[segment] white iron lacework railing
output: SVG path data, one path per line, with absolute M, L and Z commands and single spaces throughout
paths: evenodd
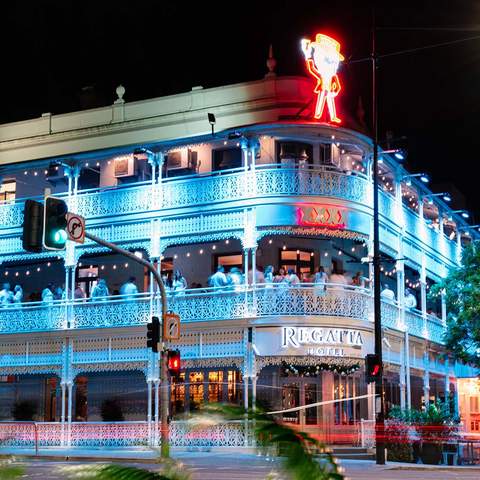
M 150 429 L 147 421 L 126 421 L 124 422 L 74 422 L 70 423 L 50 422 L 0 422 L 0 448 L 37 449 L 65 446 L 91 448 L 145 447 L 152 443 L 155 433 L 155 423 L 151 422 Z M 181 421 L 173 420 L 170 424 L 170 445 L 174 447 L 188 447 L 192 446 L 213 447 L 243 447 L 252 445 L 252 435 L 247 434 L 252 431 L 251 427 L 246 430 L 244 421 L 231 421 L 213 425 L 203 425 L 199 422 Z M 159 431 L 155 437 L 160 438 Z
M 208 175 L 195 176 L 177 179 L 165 179 L 163 182 L 163 208 L 174 208 L 187 205 L 195 205 L 227 200 L 234 199 L 240 199 L 246 197 L 246 185 L 244 168 L 215 172 Z
M 412 211 L 408 208 L 404 206 L 404 215 L 406 231 L 416 238 L 419 238 L 420 226 L 420 218 L 418 214 Z
M 350 318 L 368 321 L 372 319 L 372 299 L 370 290 L 358 287 L 331 284 L 323 285 L 314 285 L 310 283 L 291 286 L 284 284 L 259 284 L 255 288 L 242 286 L 219 288 L 193 289 L 168 293 L 168 308 L 179 314 L 183 322 L 209 321 L 278 316 L 320 316 Z M 71 328 L 101 328 L 142 325 L 148 322 L 151 314 L 151 300 L 149 292 L 130 296 L 114 296 L 91 300 L 74 300 L 73 305 L 66 302 L 54 302 L 51 306 L 38 303 L 25 303 L 5 308 L 0 308 L 0 333 L 8 333 L 55 330 L 66 328 L 67 309 L 71 314 Z M 423 337 L 426 324 L 429 339 L 440 342 L 445 328 L 440 320 L 430 316 L 425 323 L 420 313 L 415 310 L 405 310 L 405 322 L 409 332 L 413 335 Z M 382 324 L 395 329 L 399 326 L 399 308 L 393 303 L 382 301 Z M 88 353 L 86 357 L 78 361 L 88 361 Z
M 10 333 L 40 331 L 53 330 L 66 328 L 66 304 L 60 301 L 55 301 L 51 304 L 47 305 L 41 302 L 35 302 L 19 304 L 12 304 L 6 307 L 0 308 L 0 333 Z
M 379 191 L 380 195 L 379 196 L 379 209 L 381 214 L 386 218 L 394 222 L 396 217 L 395 212 L 395 198 L 389 193 L 383 191 Z
M 397 305 L 386 300 L 382 300 L 381 305 L 381 312 L 382 324 L 395 330 L 399 325 L 399 309 Z
M 100 328 L 122 326 L 130 326 L 148 323 L 151 314 L 149 294 L 138 294 L 130 296 L 120 296 L 104 297 L 104 299 L 86 302 L 81 300 L 74 301 L 72 328 Z
M 367 290 L 360 288 L 334 284 L 311 286 L 311 284 L 305 284 L 293 287 L 285 286 L 279 284 L 268 288 L 256 289 L 255 304 L 252 312 L 253 316 L 265 316 L 278 315 L 282 316 L 297 315 L 332 316 L 355 318 L 364 320 L 368 319 L 371 299 Z
M 441 319 L 440 319 L 434 315 L 427 315 L 427 330 L 429 338 L 439 343 L 444 343 L 444 335 L 446 331 L 446 327 Z
M 256 191 L 259 196 L 268 195 L 289 194 L 312 195 L 331 196 L 359 202 L 366 202 L 367 198 L 368 182 L 366 178 L 357 174 L 346 174 L 324 168 L 288 168 L 278 165 L 272 166 L 257 166 L 255 180 L 256 178 Z
M 413 309 L 406 309 L 405 314 L 405 319 L 406 327 L 410 335 L 414 335 L 419 337 L 423 337 L 424 331 L 424 320 L 422 316 L 420 311 Z
M 135 213 L 149 211 L 152 205 L 152 188 L 150 184 L 143 183 L 111 188 L 96 189 L 80 191 L 76 198 L 76 213 L 88 218 Z

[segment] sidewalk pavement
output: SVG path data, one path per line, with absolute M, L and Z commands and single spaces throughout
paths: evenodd
M 0 455 L 9 455 L 17 457 L 25 457 L 49 460 L 75 460 L 79 461 L 87 459 L 108 462 L 117 462 L 154 463 L 160 456 L 159 450 L 137 447 L 116 449 L 112 448 L 83 449 L 79 448 L 61 448 L 55 447 L 39 449 L 38 454 L 31 447 L 26 449 L 2 447 L 0 451 Z M 260 459 L 253 449 L 238 449 L 226 447 L 222 448 L 194 447 L 196 448 L 171 448 L 171 457 L 181 459 L 199 459 L 215 457 L 226 457 L 233 456 L 237 459 L 242 458 L 246 460 Z M 339 459 L 338 463 L 344 467 L 358 467 L 367 466 L 381 471 L 392 470 L 425 470 L 448 471 L 457 470 L 480 471 L 480 465 L 464 466 L 431 465 L 394 462 L 389 462 L 385 465 L 376 465 L 375 461 L 367 460 Z

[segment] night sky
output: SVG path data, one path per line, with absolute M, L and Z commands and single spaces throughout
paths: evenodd
M 313 37 L 318 30 L 340 39 L 347 60 L 339 74 L 344 88 L 341 99 L 343 110 L 354 115 L 360 96 L 370 123 L 371 62 L 357 62 L 369 56 L 371 49 L 371 1 L 314 0 L 213 2 L 159 1 L 17 1 L 0 3 L 0 32 L 2 72 L 0 123 L 37 117 L 43 112 L 62 113 L 92 106 L 108 105 L 113 102 L 115 87 L 122 82 L 126 89 L 125 100 L 131 101 L 187 91 L 197 85 L 208 87 L 259 79 L 266 73 L 265 63 L 269 44 L 273 43 L 278 75 L 305 75 L 299 42 L 302 37 Z M 389 129 L 396 138 L 407 137 L 396 144 L 409 150 L 408 167 L 412 170 L 432 173 L 433 185 L 452 181 L 467 197 L 468 206 L 480 221 L 480 206 L 477 158 L 480 154 L 480 1 L 397 1 L 384 0 L 376 9 L 378 31 L 377 46 L 379 55 L 476 36 L 475 40 L 381 59 L 379 66 L 379 126 L 381 140 Z

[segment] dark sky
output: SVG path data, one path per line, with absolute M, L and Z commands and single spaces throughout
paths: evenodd
M 342 100 L 343 109 L 353 112 L 361 95 L 369 121 L 371 79 L 369 62 L 353 62 L 370 54 L 371 1 L 298 0 L 215 2 L 159 1 L 27 1 L 17 0 L 0 3 L 0 35 L 2 71 L 0 123 L 37 117 L 43 112 L 59 113 L 76 110 L 82 107 L 82 87 L 94 86 L 95 100 L 100 105 L 113 103 L 115 86 L 121 83 L 126 87 L 125 100 L 130 101 L 186 91 L 197 85 L 209 87 L 263 78 L 266 71 L 265 61 L 269 43 L 273 43 L 278 75 L 305 74 L 298 41 L 304 36 L 311 37 L 318 31 L 330 33 L 342 42 L 343 53 L 352 63 L 344 65 L 340 74 L 344 88 Z M 480 153 L 480 2 L 468 0 L 445 1 L 423 0 L 412 1 L 384 0 L 377 5 L 377 47 L 380 55 L 403 50 L 478 36 L 476 40 L 381 59 L 379 67 L 380 138 L 384 138 L 386 130 L 392 130 L 395 137 L 407 136 L 404 145 L 409 151 L 409 167 L 415 171 L 425 170 L 433 174 L 433 183 L 452 182 L 468 197 L 468 206 L 476 212 L 480 221 L 479 170 L 476 159 Z

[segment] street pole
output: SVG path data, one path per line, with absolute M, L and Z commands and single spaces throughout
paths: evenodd
M 168 417 L 169 395 L 169 384 L 167 358 L 165 346 L 165 341 L 162 328 L 160 340 L 160 370 L 161 392 L 160 418 L 161 438 L 161 458 L 169 458 L 169 430 Z M 85 237 L 119 254 L 124 256 L 148 269 L 155 279 L 159 288 L 161 297 L 162 315 L 162 327 L 167 309 L 167 305 L 166 290 L 160 275 L 151 263 L 116 245 L 100 238 L 88 232 L 85 232 Z
M 375 386 L 375 426 L 376 448 L 376 463 L 380 465 L 385 465 L 384 422 L 383 383 L 382 331 L 381 324 L 381 302 L 380 293 L 381 289 L 380 280 L 380 261 L 379 213 L 378 172 L 378 117 L 377 94 L 377 59 L 375 39 L 375 14 L 373 11 L 372 40 L 372 109 L 373 131 L 373 251 L 374 283 L 374 340 L 375 354 L 377 355 L 381 365 L 380 372 L 376 379 Z M 379 408 L 376 406 L 379 402 Z

